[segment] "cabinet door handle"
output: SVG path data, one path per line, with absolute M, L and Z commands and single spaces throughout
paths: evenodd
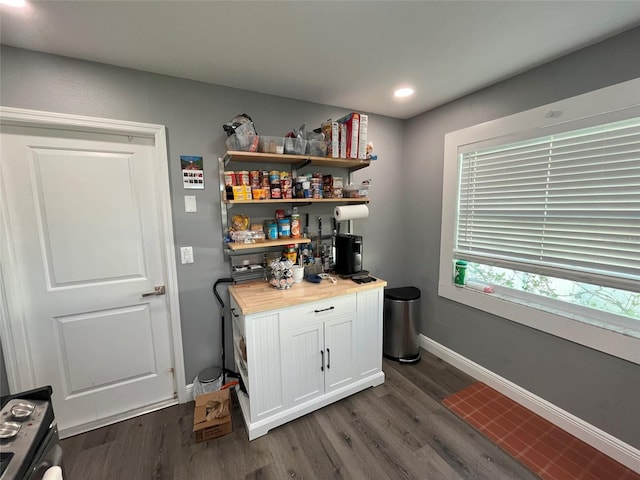
M 318 313 L 326 311 L 332 310 L 336 307 L 332 306 L 324 309 L 317 310 L 319 309 L 314 310 L 315 313 Z
M 233 316 L 237 318 L 240 316 L 236 313 L 235 308 L 231 308 L 230 310 Z
M 320 351 L 321 355 L 321 371 L 324 371 L 324 351 L 322 350 Z
M 327 369 L 330 369 L 330 350 L 329 348 L 325 349 L 327 350 Z

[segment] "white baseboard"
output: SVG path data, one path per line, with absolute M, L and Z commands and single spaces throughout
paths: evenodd
M 186 385 L 185 400 L 184 404 L 185 403 L 196 400 L 194 398 L 194 387 L 193 383 L 190 384 Z
M 423 335 L 420 335 L 420 346 L 429 352 L 480 381 L 486 384 L 578 438 L 636 472 L 640 474 L 640 450 L 633 447 L 577 417 L 483 367 L 450 349 Z

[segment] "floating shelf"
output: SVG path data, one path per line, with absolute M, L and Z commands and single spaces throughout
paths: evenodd
M 266 240 L 263 242 L 245 244 L 243 243 L 227 243 L 228 248 L 233 251 L 253 249 L 268 247 L 283 246 L 293 244 L 305 244 L 311 242 L 311 238 L 284 238 L 286 239 L 270 240 Z
M 261 162 L 280 164 L 284 164 L 297 165 L 301 168 L 308 165 L 324 167 L 346 168 L 353 171 L 370 166 L 370 160 L 348 159 L 302 155 L 277 154 L 239 151 L 228 151 L 225 157 L 225 163 L 229 161 L 244 163 Z
M 237 205 L 240 204 L 257 204 L 280 203 L 298 204 L 323 203 L 359 204 L 364 203 L 369 203 L 369 197 L 360 197 L 358 198 L 318 198 L 320 199 L 306 198 L 280 199 L 250 200 L 224 200 L 225 203 Z

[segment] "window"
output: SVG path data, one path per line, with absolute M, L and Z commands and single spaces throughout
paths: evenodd
M 449 134 L 445 137 L 445 166 L 443 196 L 443 216 L 439 294 L 618 356 L 640 363 L 640 180 L 640 80 L 630 82 Z M 468 260 L 467 277 L 495 287 L 492 295 L 452 284 L 454 260 Z

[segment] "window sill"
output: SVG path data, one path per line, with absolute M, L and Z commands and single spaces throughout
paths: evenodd
M 495 293 L 484 293 L 474 289 L 457 287 L 452 284 L 439 284 L 438 294 L 442 297 L 492 314 L 538 330 L 640 365 L 640 332 L 635 330 L 566 311 L 561 310 L 544 305 L 537 304 L 509 295 L 497 287 Z

